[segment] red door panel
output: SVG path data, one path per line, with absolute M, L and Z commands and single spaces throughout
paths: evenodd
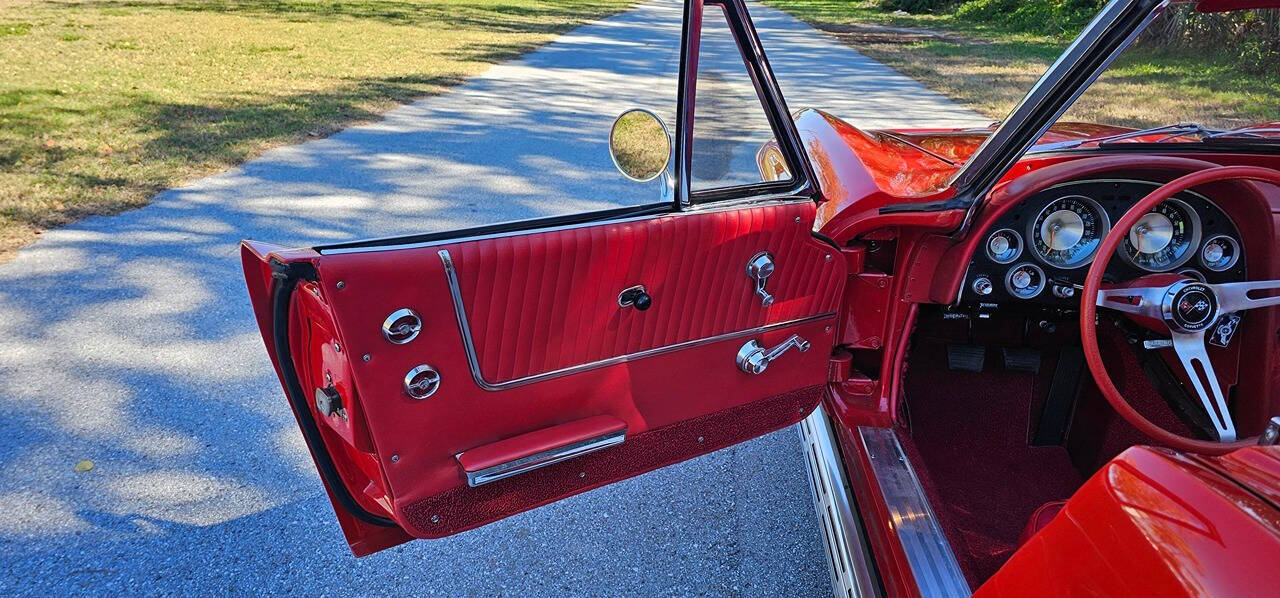
M 451 535 L 567 496 L 736 443 L 797 421 L 818 403 L 834 336 L 832 329 L 846 274 L 834 248 L 810 236 L 816 209 L 810 201 L 800 201 L 734 209 L 707 210 L 474 239 L 307 257 L 319 281 L 297 287 L 289 329 L 300 385 L 348 491 L 364 509 L 390 519 L 411 536 L 427 538 Z M 518 456 L 521 446 L 553 447 L 573 443 L 573 436 L 604 422 L 621 422 L 626 438 L 618 445 L 472 488 L 457 455 L 470 451 Z M 772 348 L 795 334 L 812 344 L 808 351 L 789 350 L 756 376 L 739 370 L 734 357 L 749 339 Z M 392 344 L 381 332 L 387 315 L 404 308 L 413 309 L 422 319 L 422 332 L 406 344 Z M 747 262 L 761 250 L 771 253 L 777 269 L 765 284 L 775 301 L 766 308 L 747 273 Z M 404 390 L 406 373 L 427 364 L 439 374 L 439 388 L 426 399 L 414 399 Z M 653 300 L 648 311 L 618 305 L 620 291 L 641 284 Z M 322 414 L 310 393 L 334 387 L 343 411 Z M 249 284 L 261 319 L 263 285 Z M 354 547 L 362 527 L 343 525 Z
M 773 323 L 834 311 L 836 298 L 830 290 L 842 282 L 827 275 L 824 258 L 833 248 L 813 242 L 802 217 L 810 207 L 798 203 L 790 206 L 720 211 L 692 217 L 670 217 L 449 245 L 424 251 L 430 261 L 441 250 L 448 251 L 455 265 L 484 380 L 497 384 L 623 355 Z M 767 280 L 766 290 L 779 298 L 765 310 L 745 269 L 750 256 L 765 249 L 774 254 L 778 271 Z M 655 300 L 648 311 L 616 309 L 618 292 L 640 283 Z

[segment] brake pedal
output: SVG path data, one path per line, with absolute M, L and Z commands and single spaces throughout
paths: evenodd
M 985 359 L 985 347 L 977 345 L 968 345 L 946 344 L 948 370 L 959 371 L 982 372 Z
M 1003 349 L 1003 353 L 1005 369 L 1011 371 L 1027 372 L 1033 374 L 1038 373 L 1041 362 L 1041 350 L 1027 348 L 1014 347 Z

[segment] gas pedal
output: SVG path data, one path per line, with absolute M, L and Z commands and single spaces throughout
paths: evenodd
M 1002 350 L 1006 370 L 1033 373 L 1038 373 L 1041 363 L 1041 351 L 1037 349 L 1024 348 L 1018 347 L 1010 347 Z

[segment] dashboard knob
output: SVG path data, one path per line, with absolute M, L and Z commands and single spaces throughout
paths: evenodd
M 985 276 L 980 276 L 973 281 L 972 286 L 973 291 L 979 295 L 985 296 L 991 294 L 993 287 L 991 280 Z

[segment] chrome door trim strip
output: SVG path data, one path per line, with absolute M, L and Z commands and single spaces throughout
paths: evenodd
M 535 470 L 547 466 L 623 443 L 627 432 L 624 429 L 547 450 L 475 471 L 464 470 L 469 487 L 474 487 Z M 456 454 L 454 458 L 460 462 L 465 452 Z
M 691 206 L 679 211 L 623 217 L 604 220 L 582 222 L 548 227 L 532 228 L 454 238 L 390 245 L 359 247 L 320 248 L 317 252 L 323 255 L 335 255 L 392 251 L 433 247 L 444 245 L 577 229 L 589 227 L 628 223 L 659 218 L 683 217 L 749 208 L 804 203 L 813 203 L 811 199 L 789 195 L 780 196 L 752 197 Z M 527 220 L 515 220 L 496 223 L 492 226 L 516 225 Z
M 889 513 L 892 534 L 901 544 L 922 598 L 938 597 L 970 596 L 971 590 L 916 474 L 892 429 L 876 427 L 858 427 L 858 435 L 871 462 L 871 468 Z
M 487 391 L 499 391 L 538 382 L 684 349 L 766 332 L 782 328 L 835 317 L 835 311 L 718 335 L 677 343 L 540 373 L 500 382 L 492 382 L 485 380 L 481 371 L 461 292 L 456 270 L 448 250 L 438 250 L 438 254 L 443 264 L 457 321 L 470 371 L 477 386 Z
M 820 404 L 814 411 L 797 425 L 804 447 L 808 476 L 832 577 L 833 595 L 838 598 L 868 598 L 880 595 L 876 570 L 863 533 L 860 515 L 852 495 L 830 418 Z

